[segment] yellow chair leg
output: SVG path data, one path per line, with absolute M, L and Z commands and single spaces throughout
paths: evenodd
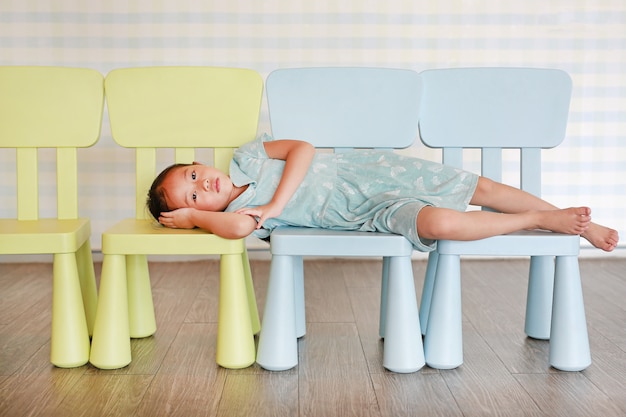
M 218 328 L 216 362 L 222 367 L 235 369 L 248 367 L 255 362 L 255 347 L 250 316 L 243 262 L 241 255 L 221 255 L 220 270 L 220 290 L 218 316 Z
M 252 329 L 253 334 L 256 334 L 260 332 L 261 326 L 258 311 L 250 266 L 248 255 L 245 249 L 242 255 L 243 262 L 245 282 L 247 293 L 249 310 L 250 312 L 250 318 Z
M 128 313 L 128 305 L 125 255 L 104 255 L 103 260 L 96 320 L 94 325 L 90 361 L 95 367 L 103 369 L 112 369 L 121 368 L 131 363 L 131 352 Z
M 53 290 L 52 313 L 51 356 L 51 362 L 56 366 L 64 368 L 83 366 L 89 360 L 89 337 L 81 293 L 75 253 L 54 254 L 53 267 Z
M 144 255 L 126 255 L 126 262 L 128 299 L 129 323 L 130 337 L 135 338 L 141 338 L 153 335 L 156 331 L 156 322 L 149 273 L 147 257 Z
M 90 245 L 88 239 L 80 248 L 76 255 L 76 260 L 77 264 L 83 303 L 85 312 L 89 335 L 93 335 L 93 327 L 95 319 L 97 304 L 97 288 L 94 267 Z

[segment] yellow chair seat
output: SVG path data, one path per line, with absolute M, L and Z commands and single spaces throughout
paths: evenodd
M 90 236 L 91 232 L 89 219 L 81 218 L 77 219 L 48 219 L 30 220 L 0 219 L 0 233 L 2 237 L 0 244 L 0 254 L 16 254 L 72 253 L 77 251 Z
M 145 254 L 160 255 L 198 255 L 231 253 L 238 254 L 245 250 L 245 242 L 241 239 L 226 239 L 208 233 L 200 229 L 173 229 L 164 227 L 150 219 L 134 219 L 130 218 L 121 221 L 103 232 L 102 245 L 103 254 L 112 254 L 141 255 Z

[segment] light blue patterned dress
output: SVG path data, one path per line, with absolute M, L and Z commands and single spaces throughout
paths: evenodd
M 409 239 L 417 250 L 428 251 L 435 249 L 435 242 L 420 238 L 416 229 L 416 219 L 419 211 L 426 206 L 444 207 L 462 211 L 466 209 L 473 194 L 478 180 L 478 175 L 430 161 L 404 156 L 388 151 L 359 150 L 345 153 L 317 153 L 304 180 L 279 217 L 266 220 L 262 229 L 253 232 L 258 238 L 266 238 L 275 227 L 287 225 L 345 230 L 374 231 L 400 234 Z M 262 142 L 273 140 L 267 134 L 237 149 L 230 166 L 230 177 L 236 186 L 250 185 L 246 191 L 231 203 L 225 211 L 233 211 L 245 207 L 253 207 L 269 203 L 282 175 L 284 161 L 268 158 Z

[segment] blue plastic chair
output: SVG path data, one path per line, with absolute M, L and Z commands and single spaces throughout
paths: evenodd
M 536 195 L 541 195 L 541 149 L 557 147 L 565 137 L 572 85 L 569 75 L 561 70 L 517 68 L 459 68 L 422 71 L 424 87 L 421 104 L 420 135 L 426 146 L 443 149 L 443 163 L 461 167 L 463 158 L 463 148 L 478 148 L 482 150 L 482 175 L 501 182 L 502 162 L 502 149 L 520 149 L 520 178 L 521 188 Z M 430 254 L 420 309 L 421 324 L 425 335 L 424 345 L 426 362 L 431 367 L 445 369 L 457 367 L 463 363 L 461 314 L 460 255 L 505 256 L 531 256 L 525 330 L 528 336 L 538 339 L 550 339 L 549 363 L 555 368 L 568 371 L 584 370 L 591 362 L 578 262 L 580 240 L 578 236 L 536 231 L 525 231 L 476 241 L 439 240 L 436 252 Z
M 303 270 L 303 256 L 383 256 L 380 334 L 385 338 L 383 367 L 396 372 L 413 372 L 425 365 L 411 263 L 412 245 L 402 236 L 384 233 L 335 231 L 310 228 L 285 227 L 274 230 L 271 235 L 271 269 L 257 354 L 257 363 L 267 370 L 287 370 L 297 365 L 297 339 L 306 333 Z M 355 148 L 405 148 L 413 143 L 417 135 L 417 120 L 420 89 L 419 74 L 410 70 L 367 68 L 302 68 L 276 70 L 265 80 L 272 132 L 275 138 L 294 138 L 308 141 L 319 148 L 331 148 L 338 152 Z

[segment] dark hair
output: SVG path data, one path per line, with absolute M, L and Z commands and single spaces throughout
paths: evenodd
M 147 201 L 147 206 L 152 216 L 157 220 L 162 212 L 167 212 L 172 210 L 167 206 L 165 189 L 163 187 L 163 183 L 169 173 L 175 169 L 186 166 L 191 164 L 182 164 L 174 164 L 164 169 L 154 180 L 148 192 Z

